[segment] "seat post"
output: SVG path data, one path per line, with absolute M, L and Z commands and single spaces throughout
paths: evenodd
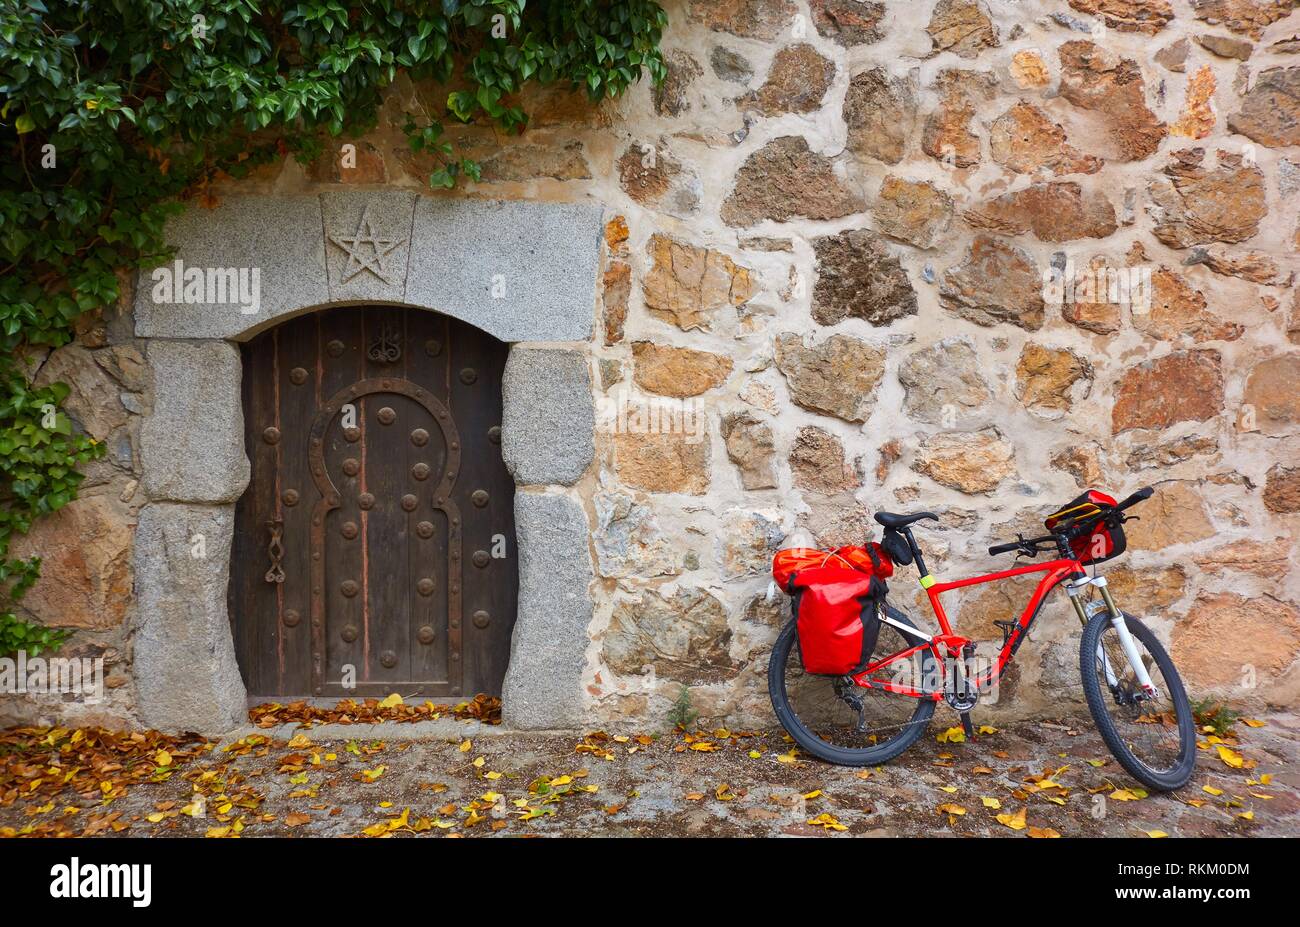
M 902 532 L 912 552 L 915 564 L 922 579 L 922 585 L 925 586 L 925 579 L 930 575 L 925 563 L 922 552 L 918 544 L 915 540 L 910 526 L 902 528 Z

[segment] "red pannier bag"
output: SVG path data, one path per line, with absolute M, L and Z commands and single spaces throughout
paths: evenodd
M 840 548 L 835 551 L 796 548 L 778 552 L 773 563 L 773 577 L 792 598 L 801 659 L 805 671 L 813 674 L 842 675 L 854 672 L 865 666 L 875 648 L 879 627 L 877 610 L 887 591 L 882 578 L 892 574 L 892 562 L 874 543 L 869 550 L 859 547 Z
M 1102 518 L 1089 533 L 1070 539 L 1069 546 L 1082 565 L 1087 566 L 1099 563 L 1120 555 L 1126 548 L 1126 540 L 1121 521 L 1117 518 Z M 1113 497 L 1095 490 L 1088 490 L 1045 519 L 1044 526 L 1050 531 L 1094 518 L 1102 513 L 1104 508 L 1116 506 L 1116 501 Z

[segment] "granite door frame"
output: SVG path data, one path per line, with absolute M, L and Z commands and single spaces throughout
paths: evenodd
M 230 197 L 215 209 L 191 208 L 167 225 L 167 240 L 176 250 L 171 262 L 138 275 L 133 316 L 154 380 L 154 404 L 140 431 L 141 487 L 148 501 L 139 512 L 134 554 L 136 609 L 132 630 L 133 668 L 139 720 L 156 729 L 221 733 L 246 723 L 246 695 L 235 657 L 227 604 L 235 504 L 249 482 L 240 390 L 242 367 L 238 344 L 291 317 L 326 308 L 384 304 L 434 311 L 463 320 L 510 344 L 503 380 L 502 454 L 516 484 L 515 520 L 519 565 L 518 612 L 503 693 L 504 722 L 519 729 L 562 729 L 580 726 L 584 702 L 581 682 L 592 614 L 590 524 L 574 488 L 593 460 L 595 417 L 588 347 L 594 324 L 603 212 L 598 206 L 428 197 L 403 189 L 329 191 L 311 195 Z

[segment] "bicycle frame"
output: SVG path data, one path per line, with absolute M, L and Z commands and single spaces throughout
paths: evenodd
M 1017 576 L 1040 572 L 1045 574 L 1036 587 L 1027 606 L 1004 643 L 994 666 L 972 681 L 976 689 L 981 689 L 991 684 L 999 678 L 1030 629 L 1047 594 L 1066 578 L 1086 574 L 1078 559 L 1058 559 L 1044 563 L 1024 566 L 945 583 L 932 583 L 926 589 L 931 608 L 941 629 L 941 634 L 929 635 L 923 631 L 896 623 L 885 615 L 881 619 L 898 627 L 909 636 L 926 638 L 926 642 L 897 652 L 872 663 L 850 678 L 861 688 L 874 688 L 916 698 L 942 700 L 946 691 L 947 657 L 962 659 L 964 649 L 971 641 L 955 633 L 939 598 L 944 592 L 969 586 L 993 582 Z M 888 666 L 904 661 L 925 650 L 932 652 L 944 676 L 945 685 L 933 692 L 888 680 L 872 678 L 873 674 Z

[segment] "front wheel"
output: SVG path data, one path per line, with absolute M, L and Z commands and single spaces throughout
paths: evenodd
M 1138 619 L 1124 614 L 1124 622 L 1156 693 L 1143 692 L 1109 612 L 1103 610 L 1089 620 L 1081 640 L 1081 676 L 1089 709 L 1108 748 L 1127 772 L 1152 789 L 1169 792 L 1188 783 L 1195 766 L 1195 730 L 1192 710 L 1180 677 L 1171 659 L 1152 631 Z

